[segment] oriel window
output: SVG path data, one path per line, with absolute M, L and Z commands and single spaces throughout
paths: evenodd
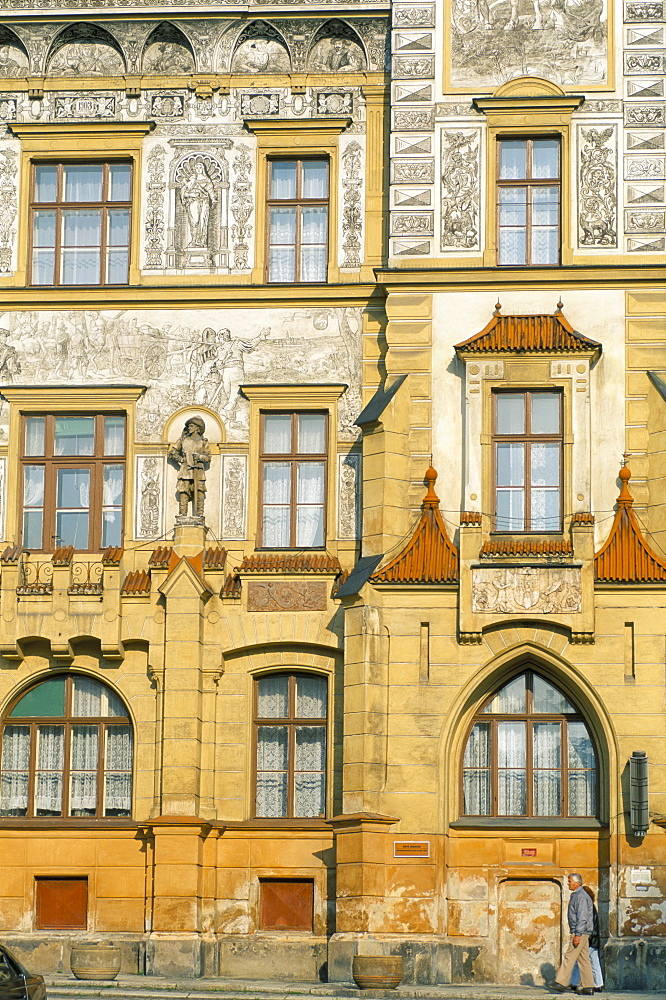
M 494 527 L 497 532 L 559 532 L 562 526 L 562 394 L 558 391 L 536 391 L 498 392 L 493 394 L 494 416 L 493 450 L 494 456 L 494 488 L 495 510 Z
M 498 261 L 499 265 L 558 265 L 560 258 L 560 212 L 561 190 L 560 145 L 557 138 L 498 139 L 497 199 Z
M 306 412 L 302 413 L 262 413 L 261 508 L 260 543 L 263 548 L 316 548 L 325 546 L 325 514 L 327 441 L 327 415 L 323 413 Z
M 51 163 L 44 162 L 33 164 L 31 216 L 31 284 L 54 286 L 67 285 L 121 285 L 128 283 L 132 176 L 131 164 L 123 162 Z
M 96 415 L 82 414 L 24 415 L 23 422 L 22 470 L 22 544 L 25 549 L 45 552 L 71 545 L 77 551 L 95 551 L 122 544 L 123 506 L 125 466 L 125 417 L 121 414 Z
M 271 159 L 268 165 L 268 281 L 278 283 L 308 283 L 325 282 L 327 277 L 329 195 L 329 164 L 327 158 Z

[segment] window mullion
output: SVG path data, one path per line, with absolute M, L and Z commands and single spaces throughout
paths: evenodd
M 71 718 L 65 718 L 64 721 L 63 775 L 62 782 L 63 786 L 62 791 L 62 798 L 61 813 L 63 818 L 70 818 L 70 782 L 71 766 L 72 736 L 73 724 Z
M 98 752 L 96 790 L 96 816 L 100 817 L 104 815 L 104 781 L 106 746 L 108 724 L 99 722 L 98 727 Z

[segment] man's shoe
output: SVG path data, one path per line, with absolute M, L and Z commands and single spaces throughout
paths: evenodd
M 594 995 L 595 989 L 593 988 L 583 988 L 578 991 L 580 996 L 581 995 Z
M 553 991 L 560 993 L 569 992 L 569 987 L 562 984 L 556 981 L 547 984 L 548 988 Z

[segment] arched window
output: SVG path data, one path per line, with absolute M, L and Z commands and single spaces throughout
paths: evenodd
M 548 817 L 589 817 L 597 814 L 597 762 L 591 735 L 580 713 L 556 687 L 532 670 L 528 670 L 507 683 L 487 702 L 474 720 L 464 753 L 462 784 L 462 813 L 467 816 Z
M 0 816 L 55 817 L 129 817 L 131 809 L 133 738 L 128 712 L 119 697 L 103 683 L 85 675 L 54 676 L 33 686 L 16 701 L 3 721 L 2 734 L 0 789 Z
M 302 672 L 265 675 L 257 679 L 255 686 L 255 721 L 256 773 L 255 816 L 260 817 L 316 817 L 325 815 L 327 732 L 327 678 Z

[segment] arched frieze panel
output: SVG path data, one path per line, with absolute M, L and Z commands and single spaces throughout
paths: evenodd
M 252 22 L 243 29 L 236 42 L 231 62 L 231 73 L 265 74 L 289 73 L 291 67 L 291 58 L 285 39 L 275 27 L 264 21 L 258 20 Z
M 159 24 L 147 38 L 142 55 L 142 72 L 146 74 L 174 75 L 194 73 L 196 68 L 194 53 L 189 41 L 180 29 L 166 21 Z
M 116 40 L 110 33 L 96 25 L 83 23 L 69 26 L 55 38 L 49 53 L 46 72 L 48 76 L 74 76 L 78 77 L 97 76 L 114 76 L 123 75 L 126 71 L 126 64 L 124 56 Z
M 367 68 L 367 59 L 363 44 L 359 36 L 353 28 L 345 22 L 338 19 L 332 19 L 324 24 L 316 34 L 311 46 L 308 59 L 308 71 L 313 72 L 339 73 L 360 72 Z
M 22 77 L 27 76 L 29 72 L 29 58 L 26 48 L 14 32 L 4 26 L 0 26 L 0 79 Z

